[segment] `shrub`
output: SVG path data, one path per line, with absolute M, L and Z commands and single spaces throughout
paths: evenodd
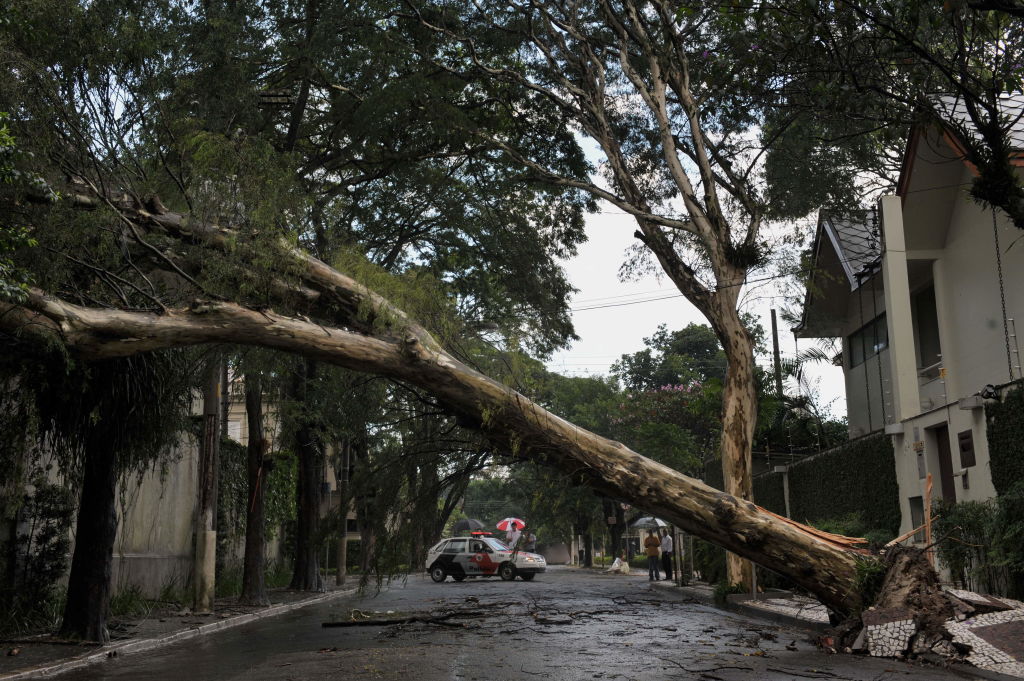
M 2 545 L 0 553 L 0 612 L 0 632 L 19 633 L 52 626 L 59 618 L 62 596 L 56 586 L 66 570 L 70 546 L 69 528 L 75 508 L 73 495 L 67 488 L 47 482 L 43 471 L 34 480 L 19 512 L 16 536 Z
M 954 581 L 960 586 L 988 593 L 1018 598 L 1024 596 L 1024 482 L 1018 482 L 1010 488 L 1006 494 L 984 502 L 968 502 L 940 505 L 937 509 L 938 518 L 933 529 L 933 535 L 938 541 L 937 551 L 940 560 L 949 570 Z

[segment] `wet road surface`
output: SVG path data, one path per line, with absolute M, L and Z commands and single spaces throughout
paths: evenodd
M 826 655 L 810 644 L 808 632 L 722 612 L 697 604 L 668 600 L 648 588 L 647 578 L 604 575 L 555 566 L 530 583 L 482 579 L 434 584 L 426 576 L 414 575 L 374 596 L 348 597 L 154 651 L 127 656 L 57 677 L 61 680 L 144 679 L 148 681 L 307 680 L 371 679 L 423 681 L 500 681 L 508 679 L 599 680 L 803 681 L 809 679 L 941 681 L 965 678 L 965 673 L 850 655 Z M 439 623 L 323 628 L 321 622 L 350 620 L 356 610 L 378 619 L 457 612 Z

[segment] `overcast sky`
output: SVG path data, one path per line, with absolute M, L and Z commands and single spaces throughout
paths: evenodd
M 579 290 L 572 303 L 574 324 L 580 339 L 568 350 L 556 353 L 548 364 L 550 370 L 573 376 L 607 374 L 612 363 L 622 355 L 643 349 L 643 339 L 652 335 L 662 322 L 671 330 L 682 328 L 691 322 L 706 324 L 706 320 L 678 291 L 667 278 L 650 275 L 636 281 L 622 282 L 618 275 L 620 267 L 627 258 L 627 249 L 633 244 L 636 225 L 633 218 L 604 203 L 604 212 L 587 217 L 586 229 L 588 238 L 576 257 L 563 263 L 572 284 Z M 820 404 L 836 416 L 845 416 L 846 408 L 842 372 L 839 367 L 814 367 L 811 372 L 820 394 Z M 766 332 L 770 334 L 770 308 L 782 301 L 764 297 L 771 291 L 758 291 L 763 296 L 749 303 L 744 309 L 758 315 Z M 784 357 L 793 355 L 796 350 L 792 333 L 780 320 L 780 348 Z M 770 367 L 770 357 L 758 359 L 761 366 Z M 809 347 L 811 340 L 800 340 L 800 349 Z M 795 390 L 795 386 L 787 384 L 787 392 Z

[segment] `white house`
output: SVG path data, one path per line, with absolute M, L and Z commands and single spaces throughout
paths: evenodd
M 852 217 L 820 216 L 813 256 L 814 267 L 797 336 L 805 338 L 841 337 L 851 438 L 882 430 L 893 439 L 904 533 L 923 523 L 923 503 L 926 475 L 931 472 L 934 482 L 933 499 L 984 500 L 995 495 L 990 472 L 983 399 L 1022 378 L 1016 322 L 1024 333 L 1024 232 L 1014 227 L 1003 213 L 978 205 L 967 194 L 976 170 L 965 161 L 960 140 L 953 129 L 920 128 L 913 131 L 904 160 L 896 195 L 883 197 L 877 208 Z M 1024 165 L 1024 125 L 1019 119 L 1013 129 L 1014 165 Z M 1024 97 L 1006 101 L 1008 111 L 1019 116 L 1024 107 Z

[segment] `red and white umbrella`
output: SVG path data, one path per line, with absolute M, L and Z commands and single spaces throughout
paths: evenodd
M 508 517 L 497 523 L 496 528 L 502 531 L 509 531 L 510 526 L 514 526 L 516 530 L 520 530 L 527 525 L 523 520 L 513 517 Z

